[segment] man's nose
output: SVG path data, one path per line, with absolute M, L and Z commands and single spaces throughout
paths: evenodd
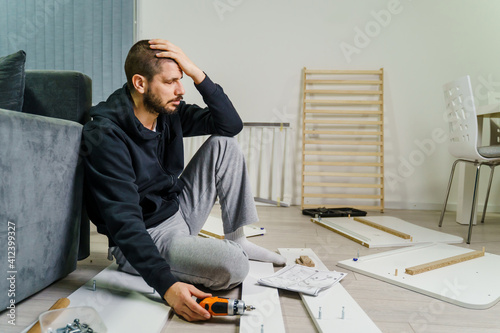
M 183 86 L 181 82 L 180 81 L 176 82 L 178 83 L 177 85 L 174 93 L 177 95 L 184 95 L 185 93 L 184 87 Z

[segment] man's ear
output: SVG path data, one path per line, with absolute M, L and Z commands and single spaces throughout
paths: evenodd
M 132 83 L 136 91 L 141 94 L 145 94 L 144 93 L 147 87 L 147 81 L 144 76 L 137 74 L 135 74 L 132 78 Z

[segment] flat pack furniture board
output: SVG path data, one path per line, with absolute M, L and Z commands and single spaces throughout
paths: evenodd
M 331 218 L 311 219 L 313 222 L 369 248 L 382 247 L 407 246 L 411 246 L 424 243 L 463 243 L 463 238 L 425 228 L 391 216 L 374 216 L 359 218 L 355 217 L 347 218 Z M 404 234 L 410 236 L 409 238 L 403 238 Z M 370 225 L 365 222 L 372 222 L 374 225 Z
M 317 296 L 311 296 L 300 294 L 302 300 L 315 324 L 318 331 L 323 333 L 334 332 L 352 333 L 367 332 L 381 332 L 380 330 L 357 303 L 343 287 L 340 282 L 330 288 L 322 292 Z M 301 256 L 306 255 L 316 264 L 315 268 L 323 270 L 329 270 L 310 248 L 278 248 L 279 252 L 287 259 L 287 265 L 294 264 L 295 260 Z M 321 310 L 321 319 L 319 314 Z
M 107 332 L 141 332 L 160 333 L 167 324 L 170 316 L 171 309 L 153 289 L 146 284 L 142 277 L 128 274 L 117 270 L 117 265 L 113 263 L 90 280 L 84 285 L 68 296 L 70 303 L 69 307 L 89 306 L 95 309 L 100 316 L 107 328 Z M 95 280 L 95 292 L 93 287 Z
M 250 261 L 250 270 L 248 275 L 243 282 L 242 287 L 242 294 L 241 299 L 248 305 L 253 305 L 255 310 L 246 312 L 240 316 L 240 333 L 263 332 L 284 333 L 285 329 L 278 291 L 277 289 L 261 285 L 257 282 L 260 278 L 266 277 L 274 274 L 273 264 L 269 263 Z
M 384 75 L 383 68 L 376 70 L 314 70 L 303 68 L 303 75 L 302 185 L 301 209 L 322 207 L 335 208 L 347 206 L 363 210 L 384 210 Z
M 413 275 L 404 273 L 407 268 L 473 252 L 471 249 L 440 243 L 433 243 L 414 246 L 361 257 L 356 261 L 349 259 L 339 262 L 338 266 L 432 297 L 463 307 L 473 309 L 486 309 L 496 304 L 500 298 L 500 285 L 497 280 L 500 275 L 500 256 L 488 253 L 483 256 Z
M 239 332 L 244 333 L 249 333 L 274 332 L 278 333 L 285 332 L 283 317 L 277 289 L 263 286 L 257 284 L 257 280 L 262 277 L 269 276 L 274 273 L 273 265 L 269 263 L 250 261 L 250 271 L 242 284 L 241 293 L 239 288 L 235 288 L 231 290 L 212 292 L 215 295 L 228 298 L 235 298 L 243 300 L 246 305 L 253 305 L 256 309 L 252 311 L 245 311 L 243 315 L 237 316 L 219 316 L 202 323 L 198 322 L 187 322 L 177 316 L 173 316 L 166 328 L 165 332 L 175 331 L 176 330 L 182 332 L 186 331 L 193 332 L 200 330 L 204 328 L 209 331 L 215 331 L 219 325 L 237 326 L 239 321 Z
M 224 239 L 223 223 L 221 218 L 213 216 L 209 216 L 202 229 L 199 233 L 199 236 L 209 238 Z M 244 232 L 247 237 L 260 236 L 265 234 L 266 232 L 265 228 L 259 227 L 252 225 L 248 225 L 243 227 Z

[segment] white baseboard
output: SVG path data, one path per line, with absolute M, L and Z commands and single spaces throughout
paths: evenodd
M 434 210 L 441 211 L 444 203 L 419 203 L 403 202 L 389 201 L 385 201 L 384 207 L 387 209 L 415 210 Z M 495 205 L 489 204 L 488 206 L 487 213 L 500 213 L 500 205 Z M 447 211 L 451 211 L 456 212 L 457 208 L 457 203 L 447 203 Z M 477 213 L 482 213 L 484 206 L 483 204 L 478 204 L 477 209 Z M 293 206 L 301 206 L 297 203 L 294 203 Z M 351 207 L 347 203 L 346 207 Z M 322 205 L 318 205 L 319 208 Z
M 385 201 L 385 208 L 390 209 L 394 209 L 417 210 L 436 210 L 440 211 L 443 207 L 443 203 L 413 203 L 397 202 Z M 488 213 L 500 213 L 500 206 L 496 205 L 490 205 L 489 203 L 487 210 Z M 452 211 L 457 212 L 457 203 L 447 203 L 447 211 Z M 483 213 L 484 205 L 482 204 L 478 204 L 477 208 L 477 212 Z

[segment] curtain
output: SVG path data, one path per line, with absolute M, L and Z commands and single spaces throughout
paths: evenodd
M 93 86 L 93 100 L 94 104 L 106 99 L 112 92 L 123 85 L 126 81 L 123 66 L 128 50 L 133 45 L 134 15 L 134 0 L 0 0 L 0 56 L 4 56 L 22 49 L 27 53 L 26 69 L 35 69 L 77 70 L 86 74 L 92 78 Z

